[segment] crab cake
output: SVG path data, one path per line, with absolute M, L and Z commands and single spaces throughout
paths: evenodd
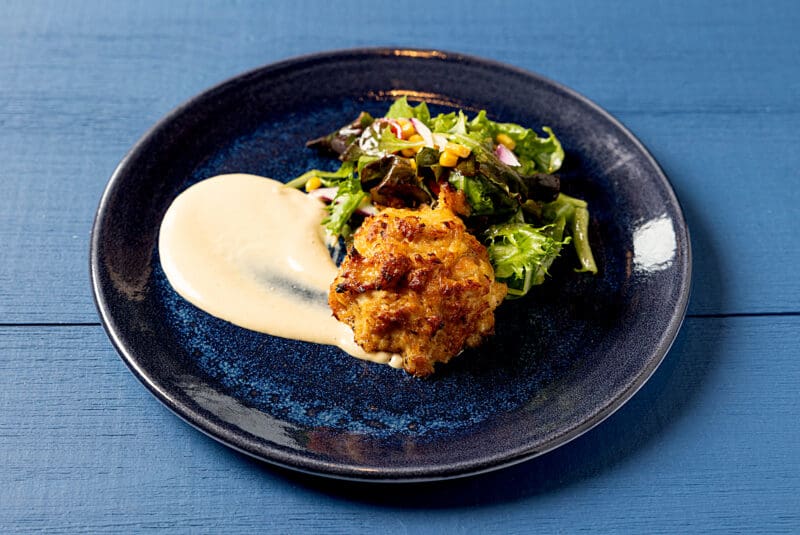
M 435 362 L 446 362 L 467 347 L 474 347 L 494 331 L 494 311 L 506 295 L 506 285 L 496 281 L 486 248 L 467 231 L 462 221 L 442 202 L 434 209 L 424 206 L 416 210 L 388 208 L 367 219 L 354 235 L 352 244 L 330 288 L 329 303 L 335 317 L 353 328 L 356 342 L 368 352 L 382 351 L 401 354 L 405 371 L 417 376 L 433 374 Z

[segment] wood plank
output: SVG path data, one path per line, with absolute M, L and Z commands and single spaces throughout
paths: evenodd
M 440 48 L 489 57 L 542 73 L 582 92 L 622 119 L 650 148 L 670 176 L 686 209 L 695 245 L 695 288 L 690 312 L 698 315 L 800 312 L 800 285 L 793 269 L 800 259 L 797 129 L 800 87 L 800 12 L 792 0 L 759 3 L 734 0 L 723 7 L 711 2 L 508 2 L 501 8 L 490 2 L 455 5 L 411 0 L 402 5 L 411 22 L 399 25 L 397 2 L 375 0 L 366 11 L 360 2 L 231 3 L 226 1 L 109 3 L 8 0 L 0 18 L 0 218 L 0 323 L 95 323 L 86 270 L 88 231 L 104 183 L 126 150 L 156 120 L 198 91 L 246 69 L 302 53 L 379 44 Z M 543 458 L 474 479 L 424 486 L 380 487 L 321 481 L 262 466 L 206 438 L 167 411 L 129 374 L 98 326 L 0 327 L 0 532 L 136 532 L 157 529 L 173 532 L 321 532 L 325 533 L 424 532 L 498 533 L 561 532 L 800 532 L 800 470 L 797 378 L 800 374 L 800 317 L 792 316 L 688 319 L 670 355 L 651 381 L 626 406 L 593 431 Z
M 766 318 L 690 318 L 660 370 L 631 401 L 603 424 L 571 443 L 539 459 L 493 474 L 441 484 L 381 487 L 350 484 L 294 475 L 258 464 L 208 439 L 163 408 L 128 372 L 99 327 L 0 328 L 0 482 L 0 530 L 5 532 L 50 531 L 142 531 L 146 530 L 252 532 L 268 527 L 275 532 L 367 533 L 376 531 L 513 533 L 530 531 L 532 526 L 544 531 L 640 532 L 715 531 L 790 532 L 800 528 L 800 469 L 797 377 L 800 373 L 800 317 Z
M 686 215 L 693 247 L 693 292 L 689 314 L 774 313 L 800 311 L 800 280 L 786 273 L 800 263 L 800 235 L 794 222 L 800 220 L 800 189 L 794 186 L 799 183 L 800 155 L 788 147 L 800 145 L 800 131 L 790 125 L 800 119 L 800 114 L 716 114 L 694 113 L 657 114 L 619 113 L 620 118 L 651 150 L 672 182 Z M 747 124 L 746 133 L 739 134 L 743 124 Z
M 800 135 L 793 121 L 797 116 L 760 115 L 749 129 L 752 139 L 743 146 L 732 145 L 730 137 L 743 119 L 740 115 L 713 115 L 688 113 L 675 115 L 625 114 L 621 117 L 653 149 L 675 186 L 689 221 L 694 251 L 694 294 L 689 313 L 704 314 L 770 312 L 795 312 L 800 310 L 800 278 L 787 276 L 783 268 L 800 264 L 800 236 L 795 225 L 800 218 L 800 190 L 788 186 L 800 165 L 800 152 L 786 150 L 788 139 L 800 145 Z M 113 148 L 102 147 L 99 140 L 125 137 L 109 116 L 89 134 L 76 137 L 75 144 L 84 144 L 81 152 L 73 143 L 57 142 L 45 157 L 32 149 L 40 135 L 23 133 L 12 138 L 0 132 L 0 152 L 19 150 L 8 166 L 12 175 L 21 179 L 0 181 L 0 240 L 5 246 L 4 261 L 0 266 L 0 322 L 94 322 L 95 314 L 89 289 L 87 269 L 88 242 L 91 220 L 107 176 L 90 160 L 101 161 L 109 174 L 116 158 L 125 151 L 117 142 Z M 124 114 L 134 116 L 141 108 L 130 106 Z M 672 132 L 691 132 L 691 136 L 674 136 Z
M 156 92 L 174 104 L 231 74 L 278 59 L 317 51 L 381 44 L 441 49 L 487 56 L 540 72 L 582 91 L 613 110 L 652 110 L 695 109 L 725 111 L 797 111 L 800 76 L 791 68 L 800 52 L 796 29 L 800 24 L 800 14 L 792 0 L 780 0 L 758 7 L 745 0 L 727 2 L 724 10 L 712 2 L 680 1 L 642 5 L 634 0 L 613 3 L 570 1 L 532 6 L 526 0 L 516 0 L 499 9 L 489 3 L 477 3 L 457 10 L 446 4 L 412 0 L 406 3 L 406 11 L 424 13 L 406 31 L 397 31 L 396 4 L 388 0 L 374 1 L 367 11 L 358 0 L 312 5 L 306 2 L 276 4 L 267 9 L 248 4 L 234 8 L 223 0 L 182 3 L 150 1 L 112 5 L 95 0 L 76 1 L 69 10 L 58 9 L 59 2 L 6 1 L 0 34 L 9 45 L 1 64 L 54 69 L 49 86 L 67 88 L 66 79 L 83 89 L 130 90 L 139 94 Z M 466 32 L 442 31 L 443 21 Z M 357 32 L 348 24 L 355 16 L 359 23 Z
M 619 115 L 650 147 L 670 175 L 687 210 L 695 243 L 696 283 L 691 313 L 704 314 L 797 311 L 800 282 L 775 267 L 796 265 L 800 259 L 800 236 L 793 227 L 798 218 L 798 189 L 785 187 L 798 177 L 797 100 L 800 72 L 786 68 L 799 56 L 798 11 L 778 2 L 756 10 L 744 2 L 729 10 L 681 9 L 680 4 L 654 5 L 645 10 L 616 6 L 574 4 L 542 6 L 535 18 L 549 23 L 531 26 L 532 15 L 522 5 L 500 11 L 488 5 L 455 12 L 443 4 L 428 5 L 413 33 L 398 31 L 383 9 L 370 10 L 357 37 L 336 23 L 356 8 L 354 2 L 310 8 L 299 25 L 289 4 L 247 14 L 210 2 L 189 7 L 175 3 L 130 3 L 117 6 L 83 0 L 65 10 L 47 3 L 10 2 L 0 25 L 0 77 L 0 158 L 5 164 L 0 185 L 0 241 L 5 249 L 0 269 L 0 322 L 87 322 L 95 318 L 87 280 L 86 257 L 92 216 L 108 175 L 139 135 L 171 108 L 207 86 L 248 68 L 301 53 L 382 42 L 391 34 L 399 45 L 452 48 L 509 62 L 544 73 L 578 89 Z M 454 40 L 437 22 L 443 18 L 475 31 Z M 766 35 L 750 31 L 755 23 L 770 25 Z M 509 28 L 507 32 L 488 31 L 497 27 Z

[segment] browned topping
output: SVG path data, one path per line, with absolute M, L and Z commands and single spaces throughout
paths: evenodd
M 418 210 L 388 208 L 376 216 L 368 218 L 354 236 L 353 246 L 341 266 L 329 293 L 329 302 L 335 317 L 353 327 L 356 342 L 367 351 L 384 351 L 402 354 L 405 370 L 419 377 L 433 373 L 435 362 L 446 362 L 464 348 L 477 346 L 494 328 L 494 311 L 506 294 L 506 285 L 495 281 L 486 250 L 466 229 L 460 219 L 442 202 L 436 210 L 424 206 Z

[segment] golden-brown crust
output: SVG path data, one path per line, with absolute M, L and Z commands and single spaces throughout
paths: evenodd
M 405 370 L 417 376 L 426 376 L 433 372 L 435 362 L 446 362 L 464 348 L 477 346 L 494 328 L 494 311 L 506 294 L 506 286 L 496 281 L 485 247 L 467 231 L 463 223 L 443 202 L 435 210 L 425 206 L 417 210 L 387 208 L 375 216 L 366 219 L 354 236 L 353 244 L 330 288 L 329 303 L 335 317 L 353 327 L 356 342 L 367 351 L 384 351 L 401 354 Z
M 456 214 L 463 216 L 469 216 L 471 212 L 471 208 L 463 190 L 457 190 L 446 182 L 441 185 L 441 189 L 439 193 L 439 198 L 445 204 Z

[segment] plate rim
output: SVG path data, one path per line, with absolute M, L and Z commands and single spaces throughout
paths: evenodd
M 141 135 L 116 166 L 103 191 L 94 216 L 90 237 L 89 258 L 89 272 L 93 299 L 104 329 L 117 352 L 132 374 L 165 406 L 184 421 L 207 436 L 233 449 L 260 461 L 312 475 L 360 482 L 402 483 L 436 481 L 466 477 L 502 469 L 543 455 L 574 440 L 603 422 L 628 402 L 650 379 L 668 354 L 686 317 L 692 287 L 692 250 L 690 233 L 681 204 L 668 177 L 648 149 L 624 124 L 586 96 L 560 83 L 532 71 L 494 60 L 466 54 L 435 49 L 403 47 L 358 47 L 332 50 L 300 55 L 256 67 L 234 75 L 190 97 L 158 120 Z M 325 461 L 273 448 L 268 456 L 247 448 L 241 435 L 216 424 L 199 412 L 183 405 L 152 379 L 123 341 L 102 290 L 100 261 L 102 217 L 130 162 L 157 133 L 168 128 L 173 121 L 201 101 L 257 75 L 261 76 L 288 68 L 299 68 L 304 64 L 356 56 L 383 58 L 392 56 L 469 63 L 502 70 L 535 80 L 590 108 L 622 132 L 655 170 L 680 224 L 678 229 L 683 235 L 678 244 L 684 260 L 680 274 L 680 292 L 670 319 L 646 362 L 631 384 L 580 424 L 555 437 L 543 448 L 519 448 L 484 458 L 419 469 L 404 467 L 367 468 L 351 463 Z

